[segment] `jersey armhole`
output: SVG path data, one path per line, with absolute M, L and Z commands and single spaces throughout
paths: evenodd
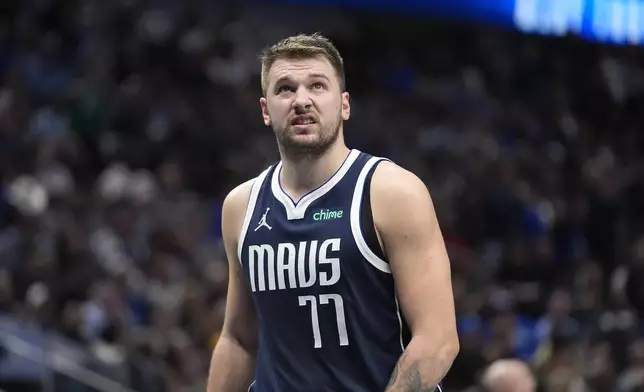
M 350 224 L 353 237 L 357 247 L 364 258 L 368 262 L 377 269 L 387 274 L 391 274 L 391 269 L 380 246 L 375 229 L 370 199 L 370 190 L 371 180 L 377 164 L 385 160 L 384 158 L 371 157 L 367 162 L 362 169 L 358 177 L 353 194 L 350 216 Z
M 256 206 L 260 191 L 268 173 L 272 170 L 273 166 L 271 166 L 254 179 L 251 189 L 246 209 L 238 242 L 238 248 L 237 250 L 239 263 L 242 263 L 242 250 L 246 235 Z
M 366 177 L 362 194 L 362 202 L 360 212 L 360 223 L 363 236 L 368 247 L 377 257 L 386 262 L 387 262 L 386 256 L 378 238 L 375 226 L 371 204 L 371 181 L 377 167 L 383 160 L 378 160 L 368 172 Z

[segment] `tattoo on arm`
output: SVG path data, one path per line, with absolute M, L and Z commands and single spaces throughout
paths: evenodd
M 400 362 L 396 364 L 392 373 L 388 384 L 386 389 L 388 392 L 393 385 L 394 385 L 398 378 L 398 375 L 400 366 Z
M 417 361 L 405 366 L 405 368 L 401 373 L 401 365 L 404 361 L 405 355 L 403 354 L 393 371 L 388 385 L 386 391 L 387 392 L 433 392 L 438 391 L 437 385 L 428 384 L 423 381 L 421 373 L 419 361 Z

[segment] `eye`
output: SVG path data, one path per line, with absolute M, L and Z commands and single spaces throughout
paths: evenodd
M 325 88 L 324 84 L 320 82 L 317 82 L 312 85 L 312 89 L 317 90 L 323 89 Z
M 283 85 L 279 87 L 277 91 L 278 94 L 286 92 L 292 92 L 293 90 L 294 89 L 290 86 L 288 85 Z

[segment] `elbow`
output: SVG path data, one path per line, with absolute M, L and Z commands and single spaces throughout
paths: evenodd
M 227 341 L 241 348 L 245 351 L 249 353 L 256 353 L 259 347 L 259 337 L 257 332 L 255 331 L 242 328 L 234 329 L 224 328 L 219 338 L 219 341 Z
M 447 355 L 448 355 L 450 359 L 450 363 L 454 363 L 453 362 L 457 356 L 460 351 L 460 343 L 457 334 L 455 334 L 455 335 L 450 343 L 448 348 L 447 351 Z
M 460 349 L 460 345 L 457 333 L 455 331 L 454 333 L 437 339 L 438 335 L 423 337 L 419 336 L 412 339 L 408 348 L 417 347 L 416 352 L 419 357 L 431 356 L 447 366 L 449 369 L 458 354 Z
M 455 332 L 451 337 L 445 339 L 439 346 L 437 351 L 439 356 L 441 357 L 443 361 L 451 366 L 451 365 L 457 356 L 460 350 L 460 345 L 458 337 Z

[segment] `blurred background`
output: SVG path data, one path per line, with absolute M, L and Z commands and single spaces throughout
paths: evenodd
M 499 357 L 519 357 L 531 362 L 545 392 L 644 392 L 644 145 L 644 33 L 644 1 L 636 0 L 347 0 L 339 1 L 109 0 L 0 0 L 0 389 L 5 391 L 82 392 L 94 391 L 181 392 L 204 391 L 209 358 L 223 320 L 227 270 L 220 234 L 220 208 L 225 193 L 279 158 L 272 131 L 264 127 L 260 116 L 259 49 L 292 33 L 320 31 L 334 40 L 345 58 L 353 117 L 345 127 L 349 146 L 390 158 L 421 176 L 432 192 L 450 254 L 462 350 L 445 382 L 446 391 L 470 391 L 485 364 Z

